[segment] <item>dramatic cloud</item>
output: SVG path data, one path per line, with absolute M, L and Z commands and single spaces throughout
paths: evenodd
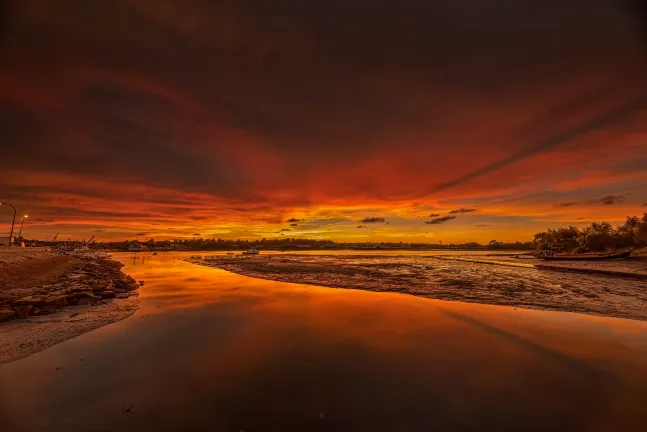
M 457 209 L 449 211 L 449 214 L 462 214 L 467 213 L 476 212 L 476 209 L 472 208 L 459 208 L 461 209 Z
M 598 220 L 621 221 L 641 206 L 612 194 L 621 189 L 639 202 L 647 200 L 647 63 L 643 24 L 630 9 L 612 0 L 572 0 L 565 2 L 490 0 L 487 8 L 474 1 L 458 0 L 345 3 L 282 1 L 118 0 L 106 2 L 19 0 L 7 8 L 0 49 L 0 145 L 5 166 L 0 177 L 0 197 L 31 216 L 25 232 L 36 237 L 86 237 L 95 229 L 103 229 L 102 238 L 132 238 L 142 231 L 157 238 L 189 238 L 198 231 L 208 238 L 258 238 L 275 233 L 282 223 L 302 225 L 294 235 L 341 240 L 429 240 L 420 221 L 425 214 L 456 208 L 451 214 L 471 213 L 464 205 L 477 206 L 479 222 L 505 227 L 496 237 L 505 241 L 526 239 L 535 231 L 580 215 L 581 207 L 555 206 L 555 202 L 578 202 Z M 446 241 L 489 240 L 483 230 L 459 220 L 443 228 Z M 356 231 L 357 222 L 369 214 L 383 215 L 359 223 L 384 223 L 383 229 Z M 0 205 L 0 231 L 9 230 L 12 214 Z
M 367 223 L 383 223 L 385 222 L 385 218 L 381 217 L 366 217 L 360 222 Z
M 429 220 L 424 222 L 426 224 L 441 224 L 451 220 L 456 219 L 456 216 L 443 216 L 445 217 L 440 217 Z

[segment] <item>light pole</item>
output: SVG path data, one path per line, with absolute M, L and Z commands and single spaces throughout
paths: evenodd
M 22 236 L 21 236 L 24 220 L 26 218 L 28 218 L 28 215 L 25 214 L 22 218 L 21 216 L 21 224 L 19 232 L 19 234 L 18 238 L 20 238 L 21 243 L 22 241 Z
M 0 205 L 8 205 L 13 208 L 14 214 L 13 213 L 13 218 L 11 230 L 9 238 L 9 246 L 12 246 L 12 240 L 14 224 L 15 224 L 16 210 L 14 206 L 8 203 L 6 203 L 0 202 Z

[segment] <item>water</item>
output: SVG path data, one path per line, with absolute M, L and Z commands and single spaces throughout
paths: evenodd
M 637 430 L 643 426 L 642 408 L 647 401 L 647 322 L 424 299 L 407 295 L 326 288 L 253 279 L 209 268 L 192 265 L 177 259 L 191 254 L 132 255 L 114 254 L 127 265 L 124 271 L 147 282 L 140 292 L 141 308 L 133 317 L 66 342 L 19 361 L 0 366 L 0 413 L 4 430 L 88 431 L 93 430 L 365 430 L 504 429 Z

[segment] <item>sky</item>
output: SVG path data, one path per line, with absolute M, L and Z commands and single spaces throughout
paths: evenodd
M 468 242 L 531 240 L 534 233 L 550 227 L 586 225 L 592 221 L 622 222 L 626 216 L 647 213 L 647 25 L 633 3 L 614 0 L 489 0 L 390 1 L 378 0 L 223 0 L 216 2 L 200 0 L 18 0 L 5 2 L 0 37 L 0 198 L 29 216 L 23 230 L 26 238 L 88 238 L 94 233 L 99 240 L 147 238 L 315 238 L 347 241 Z M 10 230 L 12 210 L 0 205 L 0 232 Z

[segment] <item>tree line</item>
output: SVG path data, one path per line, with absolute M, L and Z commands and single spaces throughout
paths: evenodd
M 576 253 L 591 252 L 598 252 L 616 248 L 631 247 L 639 248 L 647 247 L 647 212 L 640 218 L 636 216 L 627 218 L 624 224 L 614 228 L 609 222 L 594 222 L 582 229 L 571 226 L 564 228 L 549 229 L 546 231 L 535 234 L 533 242 L 539 250 L 550 250 L 558 252 L 572 252 Z

